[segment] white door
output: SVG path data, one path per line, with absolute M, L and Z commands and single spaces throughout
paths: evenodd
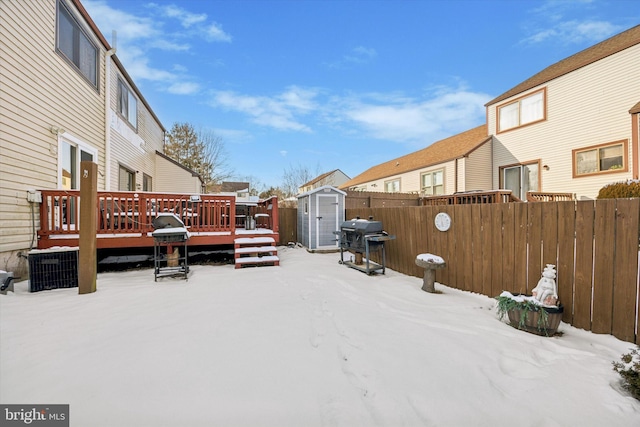
M 316 229 L 317 233 L 316 238 L 316 244 L 317 248 L 336 248 L 338 245 L 337 236 L 333 233 L 339 230 L 338 217 L 338 196 L 335 194 L 323 195 L 325 194 L 317 194 L 316 213 Z

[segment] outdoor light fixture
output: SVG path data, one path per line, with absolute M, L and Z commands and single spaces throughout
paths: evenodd
M 57 126 L 50 126 L 50 128 L 49 129 L 52 134 L 58 136 L 61 134 L 65 133 L 65 129 Z

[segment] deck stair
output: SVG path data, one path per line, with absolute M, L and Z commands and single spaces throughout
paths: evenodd
M 275 245 L 275 240 L 271 237 L 254 237 L 252 238 L 238 238 L 234 240 L 234 248 L 235 268 L 237 269 L 246 266 L 257 266 L 262 265 L 279 266 L 279 259 L 277 255 L 277 249 Z

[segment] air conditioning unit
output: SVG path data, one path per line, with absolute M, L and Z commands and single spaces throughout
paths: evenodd
M 29 273 L 29 292 L 35 292 L 54 289 L 78 287 L 78 247 L 60 247 L 62 248 L 39 250 L 33 250 L 28 253 Z

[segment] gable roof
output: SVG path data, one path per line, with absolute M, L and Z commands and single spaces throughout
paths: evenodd
M 487 126 L 484 124 L 475 128 L 436 142 L 429 146 L 423 149 L 389 161 L 370 168 L 361 174 L 339 186 L 342 189 L 379 179 L 404 173 L 449 161 L 466 156 L 492 138 L 487 135 Z
M 575 54 L 548 67 L 494 99 L 484 105 L 489 106 L 516 95 L 538 86 L 600 60 L 624 50 L 635 45 L 640 44 L 640 25 L 634 27 Z
M 327 172 L 316 177 L 306 183 L 301 185 L 300 188 L 302 188 L 317 183 L 335 173 L 339 171 L 340 171 L 340 169 L 336 169 L 329 172 Z M 348 177 L 346 174 L 344 175 Z

